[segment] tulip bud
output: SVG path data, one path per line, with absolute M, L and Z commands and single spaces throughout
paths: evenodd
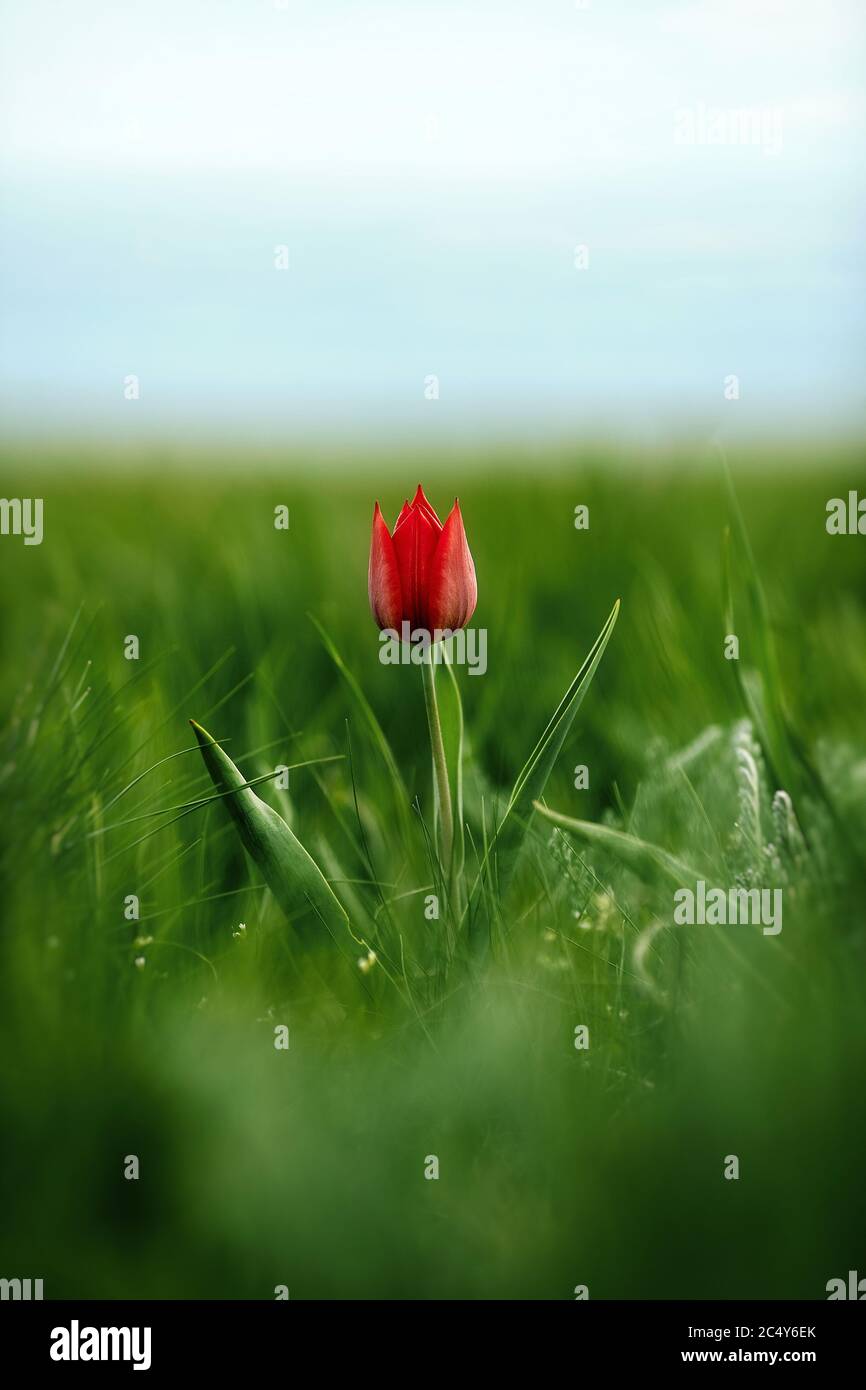
M 423 629 L 429 632 L 461 630 L 471 619 L 477 600 L 477 586 L 474 566 L 467 542 L 458 500 L 443 526 L 419 484 L 413 503 L 405 502 L 391 534 L 376 502 L 374 512 L 368 579 L 370 606 L 378 627 L 399 631 L 404 620 L 414 630 Z

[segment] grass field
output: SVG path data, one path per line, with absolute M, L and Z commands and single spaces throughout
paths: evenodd
M 828 1279 L 863 1266 L 866 812 L 866 539 L 825 533 L 826 501 L 864 483 L 863 457 L 841 450 L 814 467 L 742 452 L 731 461 L 736 503 L 712 462 L 636 463 L 561 451 L 554 456 L 414 461 L 379 472 L 371 459 L 316 474 L 298 458 L 270 472 L 238 459 L 210 472 L 160 466 L 126 472 L 5 458 L 3 495 L 44 497 L 44 543 L 2 536 L 2 1056 L 2 1274 L 45 1278 L 46 1297 L 270 1297 L 283 1284 L 294 1298 L 573 1298 L 579 1285 L 593 1298 L 822 1298 Z M 463 708 L 465 871 L 439 920 L 424 915 L 430 893 L 442 896 L 420 671 L 382 663 L 365 591 L 370 519 L 376 496 L 391 521 L 420 478 L 441 514 L 458 492 L 479 577 L 475 627 L 487 630 L 487 673 L 454 668 Z M 290 766 L 288 791 L 265 780 L 256 789 L 291 825 L 346 909 L 349 927 L 332 932 L 308 913 L 289 922 L 245 852 L 204 765 L 188 719 L 203 723 L 250 780 Z M 619 598 L 619 618 L 542 793 L 558 824 L 522 804 L 512 820 L 523 851 L 509 880 L 496 833 L 516 778 Z M 674 925 L 674 891 L 686 868 L 714 884 L 782 888 L 785 925 L 776 936 L 753 926 Z M 452 686 L 439 672 L 447 729 L 456 729 Z M 724 659 L 726 635 L 738 635 L 739 661 Z M 576 505 L 589 506 L 589 530 L 574 529 Z M 276 506 L 289 506 L 289 530 L 274 529 Z

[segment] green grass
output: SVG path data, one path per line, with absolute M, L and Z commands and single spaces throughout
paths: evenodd
M 628 468 L 611 458 L 408 461 L 398 478 L 363 459 L 336 474 L 303 468 L 112 473 L 44 460 L 5 461 L 3 495 L 45 498 L 44 544 L 1 537 L 3 912 L 0 959 L 3 1228 L 0 1273 L 45 1278 L 46 1297 L 270 1297 L 284 1283 L 293 1297 L 568 1298 L 583 1283 L 594 1297 L 822 1297 L 827 1280 L 862 1264 L 864 865 L 866 838 L 866 541 L 825 534 L 825 502 L 857 485 L 863 460 L 841 451 L 815 469 L 743 454 L 732 465 L 743 532 L 721 473 L 681 463 Z M 455 911 L 431 922 L 423 908 L 443 878 L 435 853 L 430 762 L 420 670 L 382 665 L 365 591 L 373 497 L 391 518 L 420 478 L 440 512 L 458 490 L 480 581 L 475 625 L 488 630 L 488 674 L 456 672 L 464 713 L 465 881 Z M 288 920 L 245 851 L 204 765 L 188 719 L 204 724 L 251 782 L 291 765 L 288 792 L 263 779 L 255 788 L 313 856 L 350 919 L 345 933 L 301 911 Z M 495 833 L 518 775 L 619 598 L 620 617 L 547 780 L 531 779 L 516 818 L 523 826 L 539 798 L 555 816 L 535 815 L 510 889 Z M 716 882 L 782 886 L 785 926 L 777 938 L 748 927 L 674 927 L 673 888 L 683 862 Z M 445 722 L 454 735 L 446 671 L 438 673 Z M 728 631 L 740 635 L 740 664 L 722 658 Z M 125 1155 L 139 1155 L 140 1181 L 123 1180 Z M 574 531 L 576 504 L 590 505 L 590 530 Z M 740 1156 L 740 1181 L 723 1180 L 727 1154 Z M 272 526 L 277 504 L 291 507 L 288 533 Z M 124 919 L 127 895 L 140 897 L 141 921 Z M 289 1051 L 273 1048 L 277 1025 L 290 1027 Z M 127 635 L 140 638 L 140 660 L 123 658 Z M 589 789 L 573 787 L 576 764 L 589 766 Z M 573 1047 L 577 1025 L 589 1026 L 589 1051 Z M 439 1182 L 423 1179 L 429 1154 L 440 1160 Z

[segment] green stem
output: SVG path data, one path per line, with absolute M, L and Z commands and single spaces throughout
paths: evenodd
M 431 649 L 426 654 L 422 669 L 425 703 L 430 739 L 439 818 L 441 857 L 446 876 L 450 876 L 453 841 L 453 815 L 447 763 L 435 687 L 435 670 Z

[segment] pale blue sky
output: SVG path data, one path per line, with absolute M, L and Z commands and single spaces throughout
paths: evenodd
M 864 7 L 855 0 L 721 0 L 518 4 L 469 0 L 461 5 L 297 3 L 292 0 L 149 0 L 149 4 L 5 0 L 0 78 L 2 173 L 0 397 L 8 433 L 103 434 L 125 438 L 360 436 L 496 437 L 612 433 L 656 439 L 680 428 L 704 434 L 860 432 L 864 413 Z M 141 400 L 124 400 L 123 379 L 139 376 Z M 724 400 L 724 378 L 739 375 L 740 400 Z M 289 246 L 289 271 L 273 268 L 276 245 Z M 440 377 L 440 400 L 424 400 L 427 375 Z M 589 247 L 589 268 L 575 269 L 575 246 Z

